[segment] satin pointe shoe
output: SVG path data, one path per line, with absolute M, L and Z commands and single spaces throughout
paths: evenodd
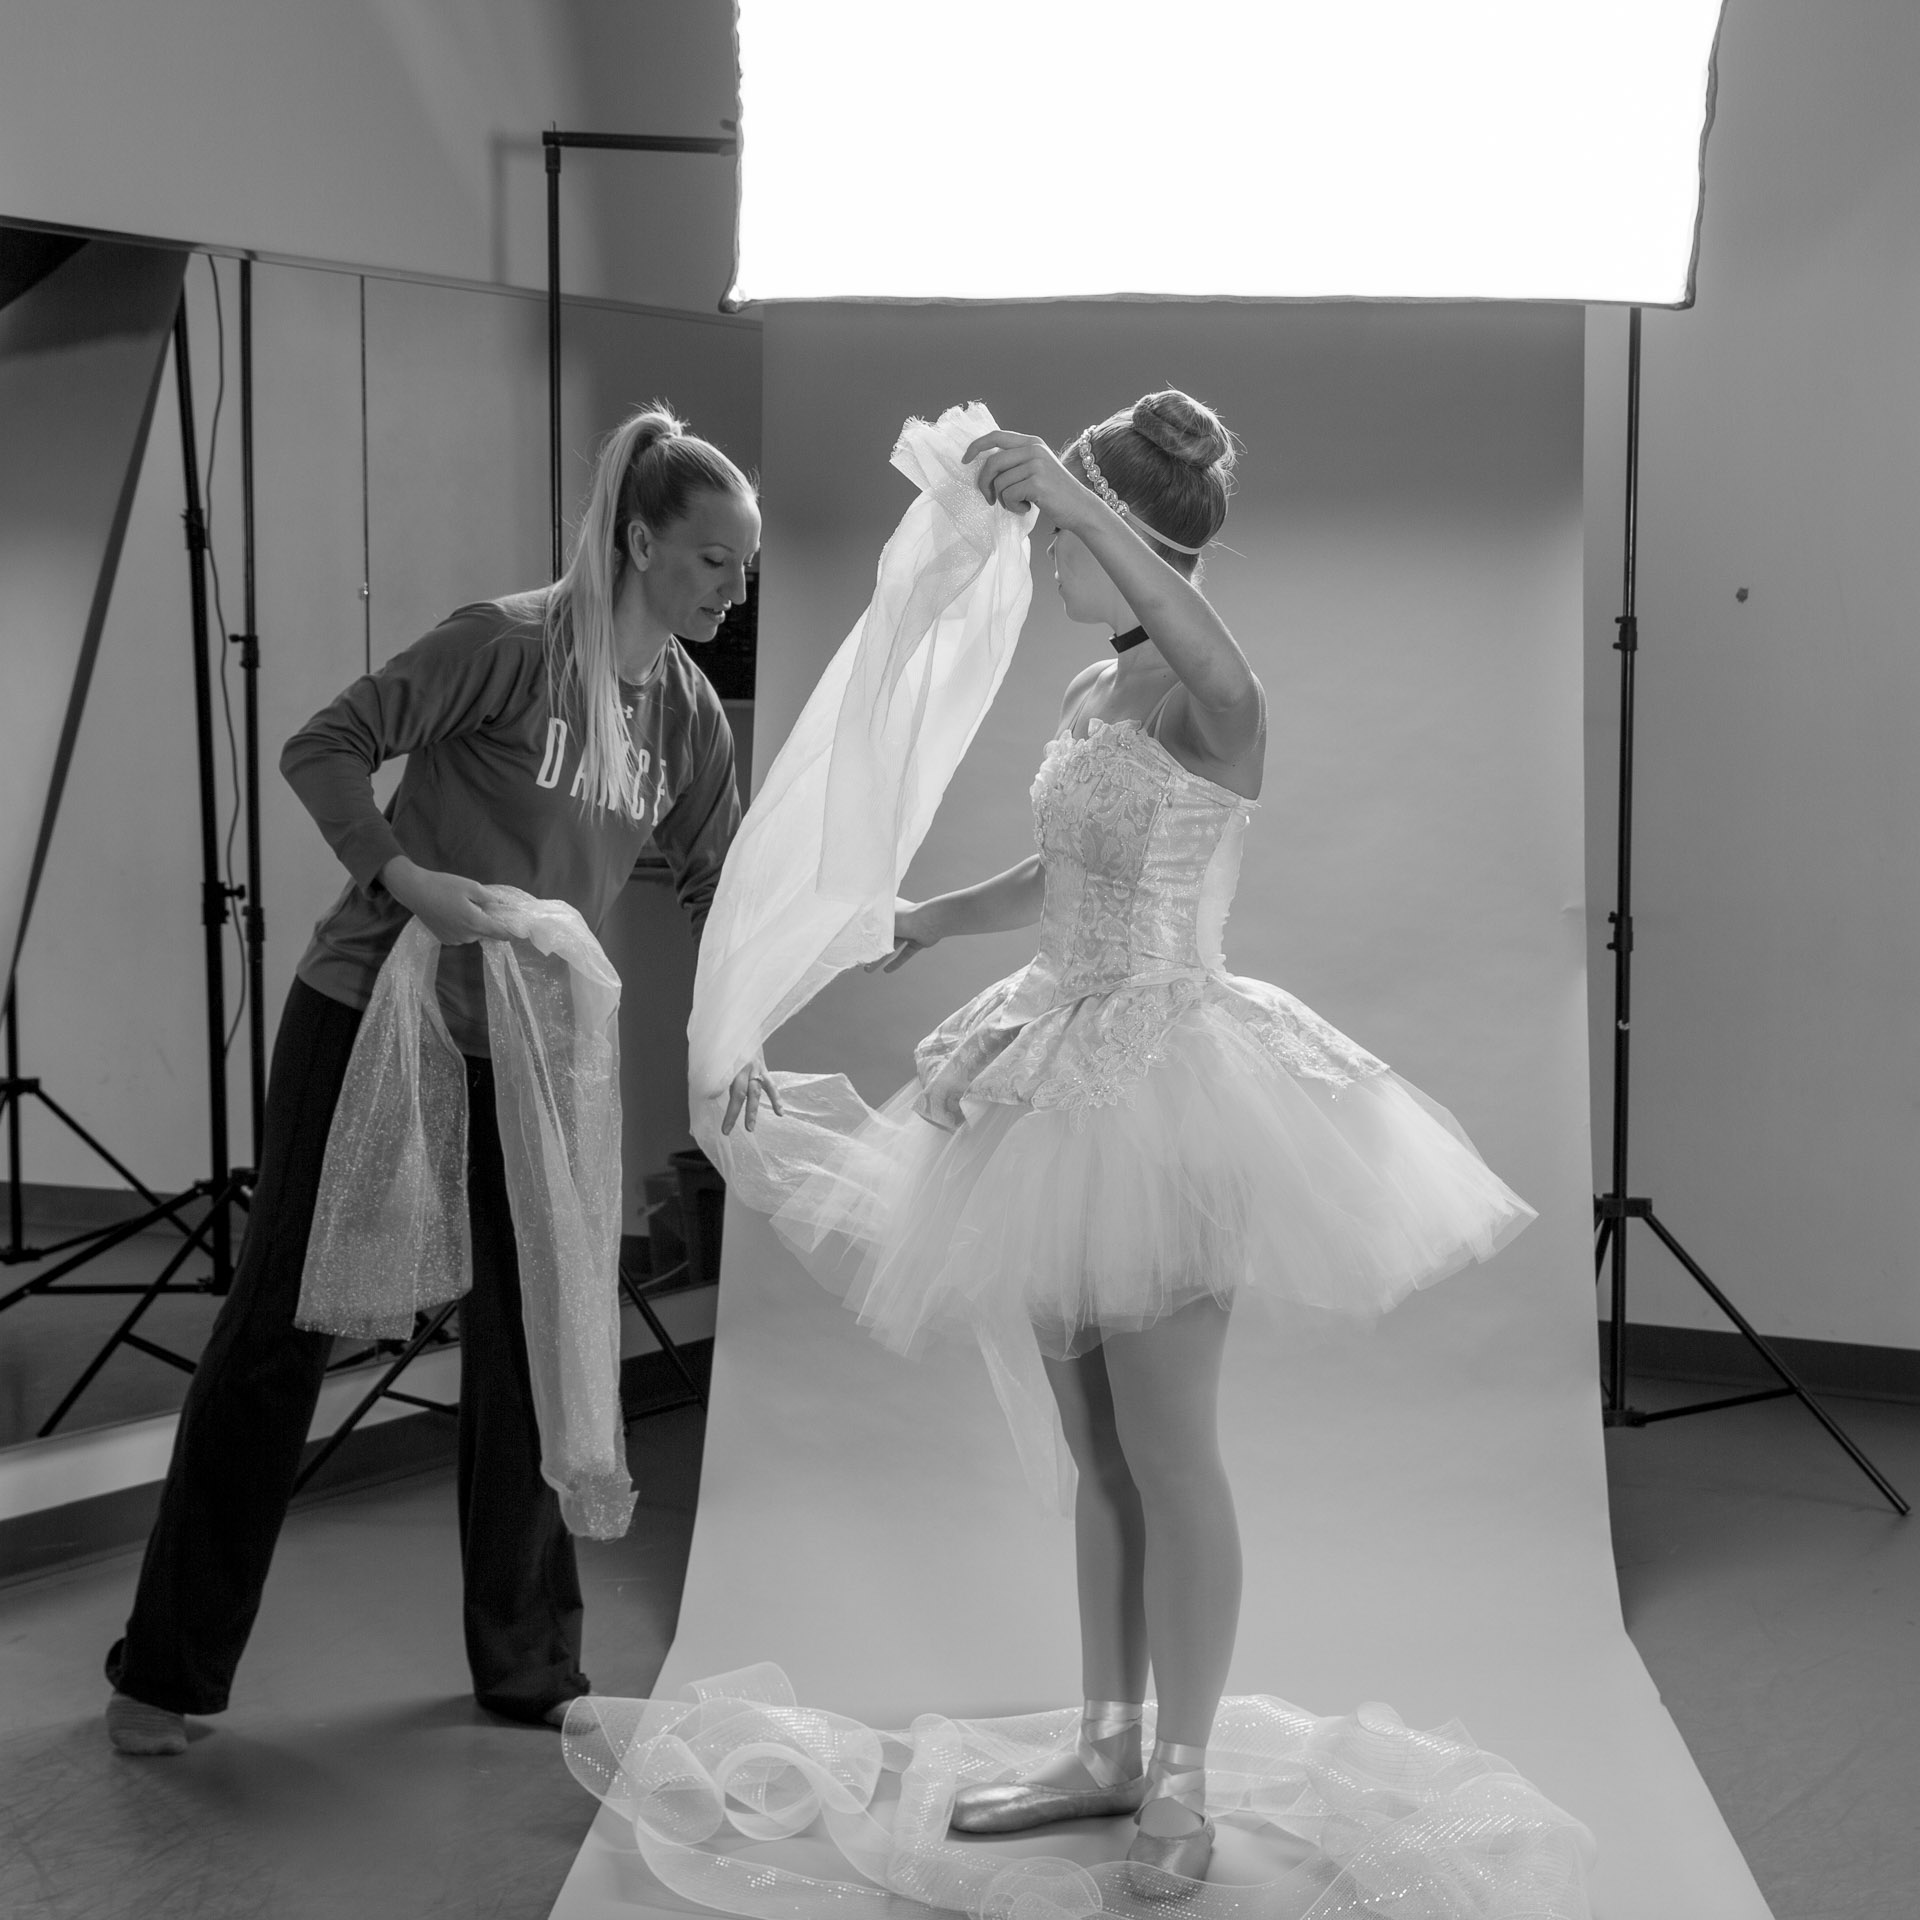
M 1008 1833 L 1067 1820 L 1108 1817 L 1136 1811 L 1147 1795 L 1149 1780 L 1144 1770 L 1128 1776 L 1139 1764 L 1138 1735 L 1142 1708 L 1129 1703 L 1087 1702 L 1075 1754 L 1094 1784 L 1088 1788 L 1063 1787 L 1036 1780 L 1015 1780 L 965 1788 L 957 1794 L 949 1823 L 955 1831 L 978 1834 Z
M 1215 1839 L 1215 1824 L 1204 1816 L 1205 1748 L 1157 1741 L 1149 1771 L 1150 1791 L 1135 1819 L 1135 1834 L 1126 1856 L 1132 1893 L 1145 1899 L 1177 1899 L 1188 1890 L 1162 1876 L 1175 1876 L 1177 1881 L 1198 1882 L 1205 1879 Z M 1169 1834 L 1151 1831 L 1140 1822 L 1147 1809 L 1172 1799 L 1198 1823 Z

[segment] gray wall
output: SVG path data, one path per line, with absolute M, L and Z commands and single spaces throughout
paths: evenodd
M 713 0 L 139 0 L 8 0 L 0 75 L 0 215 L 476 281 L 545 284 L 543 128 L 713 135 L 735 110 L 730 8 Z M 570 154 L 566 160 L 567 284 L 574 292 L 711 311 L 725 290 L 731 265 L 733 169 L 729 160 L 703 157 Z
M 1920 1347 L 1920 1025 L 1913 1013 L 1920 940 L 1920 383 L 1920 11 L 1907 0 L 1731 0 L 1723 35 L 1697 308 L 1646 316 L 1643 402 L 1638 910 L 1633 1184 L 1764 1331 L 1812 1338 Z M 1609 650 L 1619 601 L 1626 317 L 1598 310 L 1589 318 L 1587 662 L 1596 1177 L 1604 1181 L 1610 1118 L 1611 987 L 1605 912 L 1612 895 L 1617 655 Z M 1726 1326 L 1650 1237 L 1635 1237 L 1634 1312 L 1651 1323 Z

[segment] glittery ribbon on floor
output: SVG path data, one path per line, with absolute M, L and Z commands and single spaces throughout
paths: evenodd
M 1252 1884 L 1202 1884 L 1131 1868 L 1118 1859 L 1090 1867 L 989 1842 L 949 1840 L 948 1819 L 958 1787 L 1014 1775 L 1073 1745 L 1077 1709 L 977 1722 L 923 1714 L 905 1733 L 877 1731 L 854 1719 L 800 1705 L 780 1668 L 764 1664 L 694 1683 L 678 1701 L 583 1697 L 569 1711 L 563 1744 L 573 1775 L 627 1823 L 649 1870 L 674 1895 L 752 1920 L 824 1920 L 840 1915 L 899 1916 L 901 1902 L 993 1920 L 1078 1920 L 1102 1912 L 1139 1920 L 1179 1912 L 1220 1920 L 1588 1920 L 1593 1836 L 1498 1757 L 1479 1749 L 1457 1723 L 1420 1733 L 1376 1703 L 1351 1716 L 1319 1717 L 1267 1695 L 1223 1701 L 1208 1751 L 1208 1813 L 1220 1827 L 1250 1834 L 1273 1859 L 1274 1876 Z M 820 1864 L 821 1833 L 839 1853 L 834 1875 L 779 1864 L 780 1843 L 802 1840 L 807 1864 Z M 880 1794 L 884 1775 L 898 1775 L 897 1793 Z

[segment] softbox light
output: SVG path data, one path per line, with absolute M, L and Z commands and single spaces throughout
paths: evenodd
M 1679 305 L 1690 300 L 1719 0 L 1147 0 L 738 0 L 742 143 L 735 301 L 858 298 L 1004 300 L 1114 296 L 1544 300 Z

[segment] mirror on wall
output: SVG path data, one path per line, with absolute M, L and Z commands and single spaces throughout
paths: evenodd
M 239 402 L 239 263 L 232 258 L 0 223 L 0 790 L 6 797 L 0 935 L 18 947 L 17 1076 L 39 1090 L 8 1098 L 0 1123 L 0 1447 L 32 1440 L 58 1411 L 60 1435 L 174 1412 L 218 1307 L 198 1248 L 144 1308 L 140 1296 L 181 1252 L 194 1207 L 131 1234 L 127 1225 L 210 1175 L 207 1015 L 189 561 L 182 535 L 183 452 L 170 345 L 175 308 L 186 306 L 196 460 L 208 527 L 213 774 L 222 866 L 244 885 L 240 650 L 220 643 L 242 625 L 243 538 Z M 299 953 L 345 876 L 275 768 L 281 742 L 336 692 L 464 603 L 540 584 L 547 574 L 545 314 L 537 295 L 328 267 L 254 264 L 251 274 L 265 1036 L 269 1045 Z M 570 485 L 583 491 L 598 438 L 632 405 L 663 397 L 751 471 L 759 466 L 760 336 L 752 320 L 582 301 L 568 309 L 562 422 Z M 664 873 L 629 886 L 601 935 L 631 987 L 622 1014 L 628 1233 L 645 1231 L 645 1182 L 691 1141 L 685 1126 L 684 1029 L 693 976 L 693 945 Z M 244 953 L 229 927 L 225 971 L 231 1162 L 252 1162 Z M 753 631 L 737 618 L 714 654 L 714 676 L 737 735 L 743 792 L 751 759 Z M 102 1250 L 46 1292 L 31 1286 L 89 1247 Z M 88 1377 L 96 1357 L 137 1307 L 134 1336 Z

